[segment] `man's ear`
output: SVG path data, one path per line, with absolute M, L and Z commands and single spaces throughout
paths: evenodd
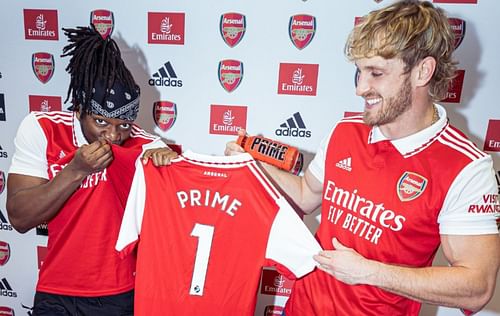
M 436 66 L 436 61 L 433 57 L 430 56 L 423 58 L 417 65 L 414 69 L 415 70 L 416 84 L 418 86 L 424 86 L 428 84 L 432 78 L 434 74 Z

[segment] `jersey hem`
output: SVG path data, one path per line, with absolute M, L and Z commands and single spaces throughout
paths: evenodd
M 58 289 L 47 287 L 37 286 L 36 291 L 41 292 L 52 294 L 72 296 L 87 297 L 95 297 L 115 295 L 121 294 L 129 291 L 134 289 L 134 283 L 125 287 L 117 289 L 106 290 L 100 291 L 81 291 Z

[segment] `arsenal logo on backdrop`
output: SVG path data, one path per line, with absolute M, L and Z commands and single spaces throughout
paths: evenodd
M 10 257 L 10 246 L 7 242 L 1 241 L 0 242 L 0 266 L 1 266 L 5 265 L 8 261 Z M 1 312 L 0 315 L 2 315 Z
M 4 191 L 6 183 L 5 174 L 1 169 L 0 171 L 0 194 Z
M 448 18 L 448 21 L 455 36 L 455 39 L 454 46 L 456 50 L 459 47 L 463 40 L 465 35 L 466 26 L 466 22 L 463 20 L 459 18 Z
M 155 124 L 158 128 L 164 132 L 168 131 L 174 124 L 176 120 L 177 114 L 177 108 L 175 103 L 168 101 L 156 101 L 153 105 L 153 117 Z
M 114 27 L 114 17 L 113 12 L 103 9 L 99 9 L 97 10 L 93 10 L 90 15 L 90 22 L 96 29 L 99 33 L 103 39 L 107 39 L 112 34 Z
M 219 62 L 218 70 L 218 74 L 219 80 L 223 88 L 228 92 L 232 92 L 238 87 L 241 82 L 243 78 L 243 65 L 242 61 L 226 59 L 228 60 L 223 60 Z
M 427 185 L 428 181 L 427 179 L 420 175 L 412 172 L 407 171 L 402 175 L 397 184 L 397 192 L 399 199 L 403 202 L 411 201 L 415 199 L 423 193 Z
M 298 49 L 302 49 L 306 47 L 312 40 L 314 36 L 316 29 L 316 18 L 313 16 L 303 14 L 305 15 L 297 15 L 291 16 L 289 24 L 289 35 L 292 42 Z
M 239 13 L 226 13 L 221 15 L 220 24 L 220 32 L 224 41 L 229 47 L 233 47 L 237 45 L 241 40 L 245 34 L 246 26 L 246 19 L 244 15 Z
M 52 77 L 54 73 L 55 64 L 53 55 L 49 53 L 43 52 L 39 52 L 32 54 L 32 66 L 35 76 L 44 84 L 48 82 Z

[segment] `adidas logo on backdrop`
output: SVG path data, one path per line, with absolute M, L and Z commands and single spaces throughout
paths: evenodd
M 182 87 L 182 80 L 178 79 L 175 70 L 169 60 L 160 68 L 159 68 L 157 72 L 153 74 L 151 79 L 148 80 L 148 84 L 151 86 L 155 86 L 176 87 Z
M 279 128 L 274 131 L 277 136 L 288 136 L 292 137 L 311 138 L 311 131 L 307 130 L 304 122 L 299 112 L 295 112 L 292 117 L 288 118 L 285 122 L 281 124 Z

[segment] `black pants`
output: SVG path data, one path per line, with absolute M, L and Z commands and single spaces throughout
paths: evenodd
M 94 316 L 133 316 L 133 306 L 134 292 L 130 291 L 122 294 L 108 296 L 92 297 L 67 296 L 40 292 L 36 292 L 34 301 L 33 316 Z

